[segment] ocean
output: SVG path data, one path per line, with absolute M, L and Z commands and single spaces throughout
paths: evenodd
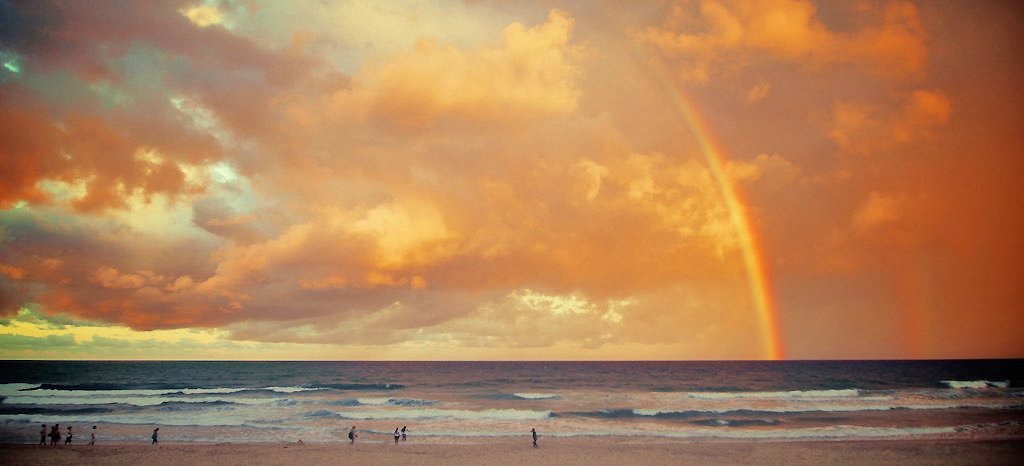
M 633 436 L 705 439 L 815 439 L 898 438 L 952 435 L 992 425 L 1019 429 L 1024 422 L 1024 360 L 955 360 L 943 361 L 576 362 L 212 362 L 0 361 L 0 443 L 38 443 L 40 424 L 74 426 L 75 443 L 86 443 L 90 426 L 96 425 L 99 442 L 121 443 L 148 442 L 153 428 L 160 427 L 161 442 L 347 442 L 347 430 L 355 425 L 360 442 L 391 442 L 393 429 L 408 426 L 408 441 L 439 443 L 485 442 L 496 436 L 528 436 L 532 427 L 544 438 L 584 436 Z

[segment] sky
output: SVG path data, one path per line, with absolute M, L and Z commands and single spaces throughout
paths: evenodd
M 1024 55 L 1024 6 L 1021 2 L 736 0 L 644 1 L 279 1 L 0 2 L 0 359 L 655 360 L 949 358 L 1024 358 Z

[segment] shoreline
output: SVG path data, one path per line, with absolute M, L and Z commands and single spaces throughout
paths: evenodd
M 1024 431 L 994 433 L 989 431 L 978 433 L 938 434 L 911 436 L 845 437 L 805 437 L 785 438 L 777 437 L 755 438 L 729 437 L 677 437 L 669 436 L 600 434 L 574 435 L 545 434 L 538 436 L 538 444 L 566 444 L 596 442 L 613 445 L 712 444 L 754 444 L 791 443 L 795 444 L 864 443 L 942 443 L 1018 441 L 1024 443 Z M 229 445 L 263 447 L 267 446 L 282 447 L 333 446 L 396 446 L 391 435 L 371 435 L 361 434 L 354 444 L 350 444 L 348 439 L 342 437 L 329 441 L 312 440 L 252 441 L 215 441 L 161 440 L 158 446 L 218 446 Z M 420 436 L 399 442 L 397 446 L 411 445 L 447 447 L 505 444 L 531 443 L 530 434 L 515 435 L 476 436 L 460 437 L 436 436 Z M 30 443 L 0 442 L 0 448 L 34 447 L 58 450 L 64 448 L 90 448 L 86 440 L 69 446 L 63 445 L 62 440 L 54 447 Z M 112 440 L 101 440 L 93 447 L 153 447 L 149 439 L 140 437 L 138 441 Z
M 21 444 L 0 444 L 0 455 L 10 464 L 57 464 L 158 465 L 229 464 L 252 465 L 293 464 L 456 464 L 487 464 L 491 466 L 526 464 L 575 464 L 592 466 L 631 464 L 818 464 L 1017 464 L 1024 455 L 1024 436 L 1010 437 L 899 439 L 757 440 L 722 440 L 668 439 L 652 437 L 632 438 L 542 438 L 539 448 L 531 448 L 528 436 L 520 439 L 501 438 L 491 442 L 469 443 L 420 443 L 409 441 L 399 444 L 358 442 L 354 445 L 343 443 L 216 443 L 108 444 L 47 447 Z
M 674 435 L 669 431 L 656 434 L 641 432 L 626 434 L 615 432 L 566 432 L 538 430 L 540 443 L 553 442 L 564 443 L 596 441 L 611 444 L 722 444 L 750 443 L 915 442 L 1024 440 L 1024 418 L 1000 421 L 939 427 L 937 431 L 924 433 L 896 428 L 884 428 L 892 432 L 874 432 L 862 435 L 842 433 L 842 429 L 849 429 L 857 426 L 835 426 L 837 430 L 829 431 L 825 428 L 807 429 L 816 431 L 819 435 L 811 435 L 806 432 L 796 435 L 773 435 L 773 429 L 755 429 L 737 432 L 733 435 L 698 435 L 687 434 Z M 174 426 L 158 426 L 167 429 L 161 429 L 161 445 L 276 445 L 325 445 L 348 444 L 345 428 L 327 428 L 316 433 L 330 432 L 334 435 L 313 435 L 308 437 L 283 433 L 272 440 L 239 437 L 227 438 L 207 437 L 194 431 L 205 427 L 193 426 L 190 430 Z M 454 435 L 420 431 L 411 435 L 399 444 L 445 446 L 514 443 L 529 435 L 529 431 L 474 435 Z M 98 445 L 113 446 L 129 446 L 150 445 L 149 433 L 155 425 L 107 425 L 99 431 L 103 433 L 97 436 Z M 360 428 L 357 444 L 378 445 L 394 445 L 392 432 Z M 37 446 L 38 434 L 32 437 L 20 436 L 12 438 L 9 430 L 0 442 L 4 446 Z M 77 437 L 72 447 L 88 447 L 88 432 Z M 64 447 L 62 439 L 57 447 Z

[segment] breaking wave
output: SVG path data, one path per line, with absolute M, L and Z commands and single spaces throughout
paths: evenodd
M 860 390 L 851 388 L 850 389 L 791 391 L 759 392 L 695 392 L 687 393 L 687 397 L 698 399 L 717 400 L 740 399 L 776 399 L 789 400 L 812 399 L 835 398 L 848 398 L 860 396 Z
M 382 420 L 386 419 L 407 420 L 438 419 L 467 420 L 492 420 L 503 421 L 536 420 L 550 418 L 553 412 L 546 410 L 487 409 L 483 410 L 468 410 L 427 408 L 423 409 L 365 410 L 367 411 L 357 410 L 333 412 L 325 410 L 320 410 L 306 415 L 313 417 L 335 417 L 340 419 L 357 420 Z
M 360 398 L 345 398 L 329 402 L 328 404 L 339 406 L 402 406 L 406 407 L 429 406 L 437 403 L 436 401 L 428 400 L 405 398 L 378 398 L 362 397 Z
M 982 380 L 961 381 L 951 380 L 944 380 L 939 383 L 953 389 L 973 389 L 996 388 L 1007 388 L 1011 385 L 1009 380 L 996 381 Z
M 531 400 L 552 399 L 560 398 L 559 395 L 546 393 L 513 393 L 512 396 L 516 398 L 523 399 Z

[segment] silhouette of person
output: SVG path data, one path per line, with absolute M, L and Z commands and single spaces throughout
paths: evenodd
M 536 432 L 535 428 L 531 428 L 532 438 L 533 443 L 532 444 L 533 448 L 537 448 L 538 447 L 537 442 L 537 432 Z
M 400 437 L 400 429 L 396 427 L 395 431 L 394 432 L 394 440 L 396 445 L 398 444 Z
M 93 446 L 95 445 L 96 437 L 96 428 L 95 424 L 92 428 L 90 439 L 89 446 Z
M 40 434 L 40 441 L 39 445 L 43 445 L 44 446 L 48 443 L 46 442 L 47 432 L 47 428 L 46 424 L 42 424 L 42 428 Z
M 72 431 L 72 426 L 68 426 L 67 431 L 67 435 L 65 440 L 64 445 L 70 445 L 72 442 L 72 436 L 73 438 Z
M 407 437 L 407 427 L 405 426 L 404 425 L 401 429 L 401 437 L 402 441 L 406 441 Z
M 59 424 L 54 424 L 51 429 L 50 434 L 50 446 L 56 446 L 57 443 L 60 437 Z
M 354 444 L 354 441 L 356 437 L 357 439 L 357 435 L 355 431 L 356 427 L 352 426 L 350 431 L 348 433 L 348 437 L 350 441 L 350 444 Z
M 158 434 L 159 428 L 155 428 L 151 436 L 152 441 L 151 444 L 152 445 L 158 444 Z

